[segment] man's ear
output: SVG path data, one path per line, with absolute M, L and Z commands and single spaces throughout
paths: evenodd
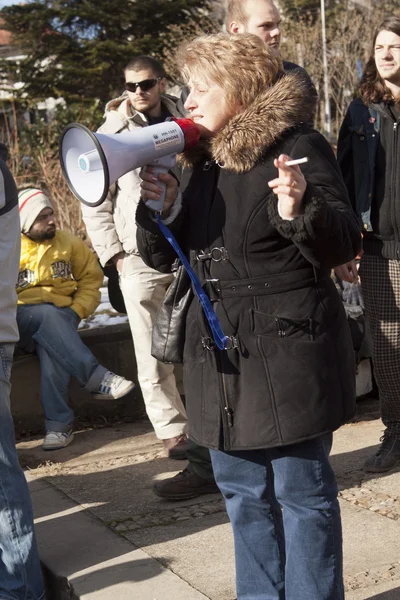
M 160 91 L 161 93 L 165 93 L 166 87 L 167 82 L 165 77 L 163 77 L 160 82 Z
M 236 34 L 240 33 L 244 33 L 244 26 L 234 21 L 232 21 L 229 25 L 227 29 L 228 33 Z

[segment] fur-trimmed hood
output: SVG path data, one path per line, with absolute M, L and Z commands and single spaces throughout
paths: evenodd
M 285 132 L 305 124 L 310 124 L 313 120 L 316 107 L 317 97 L 310 81 L 300 71 L 292 71 L 282 75 L 277 82 L 262 93 L 255 100 L 244 112 L 236 115 L 210 140 L 203 140 L 193 149 L 184 153 L 183 160 L 184 166 L 193 166 L 206 159 L 215 161 L 229 170 L 236 173 L 246 172 L 253 168 L 266 153 L 275 145 Z

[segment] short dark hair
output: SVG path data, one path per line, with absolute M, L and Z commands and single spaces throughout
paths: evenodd
M 375 59 L 375 48 L 376 40 L 380 32 L 385 31 L 389 31 L 400 36 L 400 18 L 395 16 L 389 16 L 382 21 L 375 31 L 371 51 L 370 56 L 364 70 L 360 85 L 360 94 L 364 104 L 383 102 L 390 103 L 399 100 L 394 98 L 390 90 L 389 90 L 380 76 L 377 69 Z
M 124 73 L 129 70 L 138 71 L 146 69 L 151 69 L 156 77 L 165 77 L 165 72 L 160 62 L 152 57 L 143 55 L 132 58 L 129 62 L 124 69 Z

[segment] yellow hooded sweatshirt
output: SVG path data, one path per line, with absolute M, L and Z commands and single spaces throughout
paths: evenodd
M 32 304 L 51 303 L 58 307 L 68 307 L 72 309 L 82 318 L 88 317 L 99 306 L 101 294 L 99 290 L 103 280 L 103 274 L 96 257 L 84 243 L 77 237 L 65 231 L 57 231 L 54 239 L 35 242 L 22 233 L 20 268 L 16 289 L 18 296 L 18 304 Z

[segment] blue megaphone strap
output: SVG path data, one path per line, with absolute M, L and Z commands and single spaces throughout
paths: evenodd
M 164 236 L 171 245 L 173 247 L 192 281 L 194 290 L 199 299 L 210 327 L 215 343 L 220 350 L 224 350 L 228 348 L 230 340 L 223 332 L 220 322 L 207 295 L 204 290 L 198 277 L 195 273 L 177 241 L 166 225 L 161 220 L 159 214 L 157 214 L 156 219 L 160 229 Z

